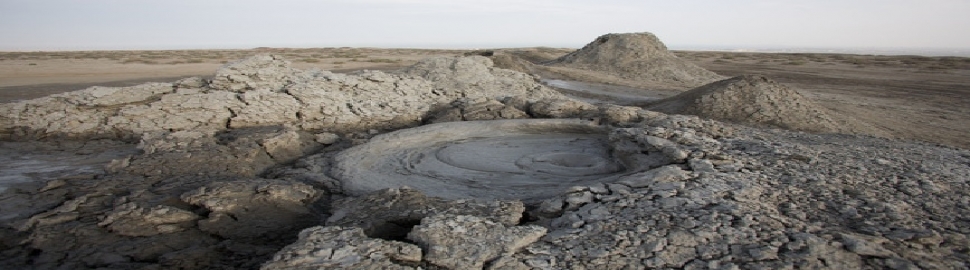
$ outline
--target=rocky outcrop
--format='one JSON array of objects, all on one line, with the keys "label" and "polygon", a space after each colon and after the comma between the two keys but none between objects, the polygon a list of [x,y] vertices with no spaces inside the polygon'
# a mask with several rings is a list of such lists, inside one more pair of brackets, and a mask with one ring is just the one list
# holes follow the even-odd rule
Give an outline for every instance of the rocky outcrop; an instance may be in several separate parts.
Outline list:
[{"label": "rocky outcrop", "polygon": [[293,83],[300,71],[289,66],[290,62],[285,60],[279,56],[271,55],[259,55],[236,61],[217,71],[215,75],[209,84],[210,88],[217,90],[236,92],[243,92],[262,89],[272,91],[278,91],[288,85]]},{"label": "rocky outcrop", "polygon": [[522,248],[536,241],[546,233],[547,229],[539,226],[508,226],[479,217],[464,215],[445,214],[427,217],[406,236],[423,248],[425,254],[423,259],[432,264],[452,269],[481,269],[485,262],[491,261],[503,256],[512,255]]},{"label": "rocky outcrop", "polygon": [[187,203],[203,207],[210,212],[206,218],[199,221],[198,229],[228,239],[284,239],[286,234],[293,233],[307,227],[317,224],[317,216],[311,213],[308,205],[318,198],[318,192],[309,185],[278,180],[265,180],[258,179],[226,182],[215,182],[183,194],[180,198]]},{"label": "rocky outcrop", "polygon": [[472,99],[462,98],[453,102],[447,107],[439,109],[428,117],[426,122],[433,123],[464,121],[488,120],[509,119],[522,119],[531,117],[527,112],[520,109],[529,105],[527,101],[522,100],[522,104],[518,109],[516,106],[517,99],[511,98],[507,98],[504,103],[498,100],[485,98],[477,99]]},{"label": "rocky outcrop", "polygon": [[318,135],[286,127],[262,127],[256,128],[236,129],[212,135],[197,131],[153,132],[144,134],[138,146],[145,154],[130,157],[113,167],[115,172],[148,176],[162,176],[193,175],[220,176],[251,178],[278,164],[291,162],[318,150],[325,145],[316,141]]},{"label": "rocky outcrop", "polygon": [[448,104],[459,98],[480,98],[505,99],[516,95],[530,100],[562,96],[556,92],[539,84],[532,76],[513,71],[494,68],[490,60],[481,56],[427,59],[407,69],[401,74],[389,74],[378,71],[366,71],[351,75],[315,70],[301,70],[290,67],[290,63],[277,56],[259,55],[231,63],[219,70],[211,81],[186,80],[173,84],[158,83],[118,88],[98,87],[15,103],[0,105],[0,135],[9,138],[32,138],[52,136],[129,138],[140,136],[144,133],[166,131],[191,131],[211,134],[228,129],[285,125],[307,130],[355,131],[373,129],[392,129],[420,124],[427,113],[440,104]]},{"label": "rocky outcrop", "polygon": [[536,99],[562,96],[557,92],[540,84],[536,78],[526,73],[493,67],[493,62],[484,56],[469,56],[456,58],[440,57],[427,59],[403,70],[405,74],[420,77],[432,82],[434,91],[442,95],[455,98],[464,97],[475,99],[483,97],[500,98],[527,94],[529,98]]},{"label": "rocky outcrop", "polygon": [[358,227],[363,229],[368,236],[377,238],[402,240],[414,226],[422,222],[424,218],[440,214],[472,215],[480,217],[509,226],[518,224],[525,209],[524,205],[518,201],[488,201],[462,200],[452,201],[433,197],[429,197],[417,190],[408,188],[386,189],[363,196],[344,199],[334,203],[332,215],[325,223],[330,226]]},{"label": "rocky outcrop", "polygon": [[147,236],[177,232],[194,227],[195,222],[201,218],[192,212],[170,206],[162,205],[158,205],[148,209],[139,206],[135,203],[128,203],[114,208],[98,225],[104,227],[114,233],[126,236]]},{"label": "rocky outcrop", "polygon": [[422,250],[417,246],[407,243],[368,238],[360,228],[332,226],[326,227],[316,227],[306,228],[301,232],[297,241],[285,247],[277,253],[272,260],[262,265],[261,269],[397,269],[416,269],[406,264],[417,264],[422,259]]}]

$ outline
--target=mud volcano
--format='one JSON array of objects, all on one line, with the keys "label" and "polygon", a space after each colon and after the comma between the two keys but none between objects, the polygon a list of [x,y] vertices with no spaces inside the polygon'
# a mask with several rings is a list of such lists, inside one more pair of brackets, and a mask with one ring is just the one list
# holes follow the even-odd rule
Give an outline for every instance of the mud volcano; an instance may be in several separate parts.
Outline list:
[{"label": "mud volcano", "polygon": [[525,200],[539,199],[559,194],[568,187],[613,180],[626,172],[625,166],[612,157],[607,137],[607,130],[588,121],[569,119],[529,119],[521,120],[454,122],[424,126],[381,135],[362,145],[346,150],[337,156],[334,174],[342,183],[344,192],[357,195],[380,189],[407,186],[420,190],[432,196],[454,199],[466,198],[519,199]]}]

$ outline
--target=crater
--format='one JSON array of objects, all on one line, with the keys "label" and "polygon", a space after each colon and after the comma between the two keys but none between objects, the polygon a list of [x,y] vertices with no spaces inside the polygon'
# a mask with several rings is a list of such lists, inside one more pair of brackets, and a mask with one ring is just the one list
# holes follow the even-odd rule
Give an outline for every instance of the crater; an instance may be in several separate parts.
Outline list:
[{"label": "crater", "polygon": [[337,156],[332,175],[341,182],[344,193],[355,195],[361,195],[375,190],[405,186],[417,189],[431,196],[453,199],[479,198],[484,199],[518,199],[525,200],[540,199],[557,195],[571,187],[611,181],[627,173],[626,166],[613,157],[607,134],[608,130],[589,121],[574,119],[522,119],[513,120],[456,122],[436,124],[392,132],[375,137],[369,142],[346,150]]}]

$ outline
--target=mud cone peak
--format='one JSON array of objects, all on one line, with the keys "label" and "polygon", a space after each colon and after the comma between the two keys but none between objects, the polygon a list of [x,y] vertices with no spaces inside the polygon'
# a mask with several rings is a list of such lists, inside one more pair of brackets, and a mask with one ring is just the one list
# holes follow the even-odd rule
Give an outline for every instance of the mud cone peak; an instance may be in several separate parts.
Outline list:
[{"label": "mud cone peak", "polygon": [[582,48],[548,63],[551,66],[571,68],[607,73],[624,79],[649,82],[677,87],[694,87],[724,78],[719,75],[678,58],[670,52],[664,44],[655,35],[645,32],[639,33],[611,34],[602,35]]}]

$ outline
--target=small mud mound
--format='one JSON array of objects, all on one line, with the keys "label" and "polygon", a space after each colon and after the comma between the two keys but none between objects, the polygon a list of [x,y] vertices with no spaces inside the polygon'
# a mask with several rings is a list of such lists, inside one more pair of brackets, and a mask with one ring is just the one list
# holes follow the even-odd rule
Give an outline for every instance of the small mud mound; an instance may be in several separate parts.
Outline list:
[{"label": "small mud mound", "polygon": [[337,156],[334,176],[341,181],[344,193],[358,195],[381,189],[408,186],[424,192],[431,196],[456,199],[461,198],[524,199],[541,198],[558,194],[572,186],[594,183],[617,177],[627,170],[611,156],[607,130],[587,121],[556,119],[510,120],[442,123],[398,131],[376,137],[366,144],[349,149]]},{"label": "small mud mound", "polygon": [[581,49],[561,57],[548,63],[549,66],[572,68],[607,73],[624,79],[646,81],[683,87],[694,87],[724,78],[719,75],[678,58],[667,50],[666,46],[653,34],[645,33],[609,34],[601,36]]},{"label": "small mud mound", "polygon": [[759,75],[744,75],[709,84],[661,101],[648,107],[648,109],[673,114],[688,114],[708,118],[760,126],[773,126],[787,129],[818,132],[834,132],[852,129],[843,126],[833,119],[834,113],[820,106],[786,86]]}]

